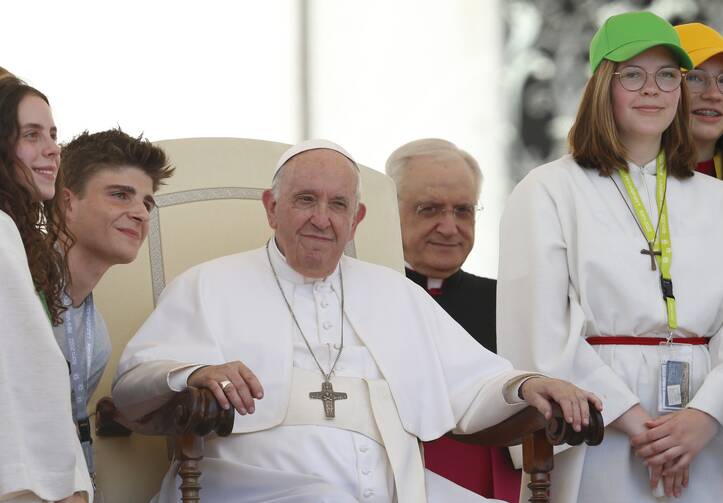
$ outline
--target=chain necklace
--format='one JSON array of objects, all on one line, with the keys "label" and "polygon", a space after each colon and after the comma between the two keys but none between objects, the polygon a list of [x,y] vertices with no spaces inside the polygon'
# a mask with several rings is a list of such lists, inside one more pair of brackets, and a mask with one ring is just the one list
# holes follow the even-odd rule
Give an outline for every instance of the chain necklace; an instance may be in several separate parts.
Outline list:
[{"label": "chain necklace", "polygon": [[335,401],[348,398],[347,394],[342,392],[334,392],[331,379],[344,347],[344,295],[343,274],[341,265],[339,268],[341,291],[341,331],[340,346],[336,357],[328,373],[324,371],[311,346],[308,340],[304,334],[287,297],[284,292],[277,272],[271,259],[269,249],[271,239],[266,244],[266,254],[276,283],[292,318],[307,347],[324,379],[322,382],[321,392],[309,392],[309,399],[315,399],[322,400],[326,419],[333,419],[335,416]]}]

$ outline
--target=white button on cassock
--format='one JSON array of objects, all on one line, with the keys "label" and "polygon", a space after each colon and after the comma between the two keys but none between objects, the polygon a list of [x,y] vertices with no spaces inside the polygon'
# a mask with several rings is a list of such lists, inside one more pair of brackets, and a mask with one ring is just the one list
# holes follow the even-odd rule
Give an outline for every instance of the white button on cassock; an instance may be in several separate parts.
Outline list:
[{"label": "white button on cassock", "polygon": [[322,325],[325,330],[328,330],[333,326],[331,322],[327,321],[324,321]]},{"label": "white button on cassock", "polygon": [[368,489],[363,492],[363,496],[366,498],[369,498],[374,495],[374,490],[370,489]]}]

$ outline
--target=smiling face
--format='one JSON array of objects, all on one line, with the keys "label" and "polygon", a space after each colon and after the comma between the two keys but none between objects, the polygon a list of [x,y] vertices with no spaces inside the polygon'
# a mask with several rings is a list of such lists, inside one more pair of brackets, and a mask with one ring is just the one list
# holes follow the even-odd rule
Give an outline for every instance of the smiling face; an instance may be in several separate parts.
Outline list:
[{"label": "smiling face", "polygon": [[[477,184],[470,166],[458,155],[451,154],[443,156],[422,155],[413,157],[407,162],[399,188],[400,219],[405,260],[417,271],[431,278],[445,278],[459,270],[474,245],[475,219],[461,219],[454,215],[454,208],[475,206],[477,199]],[[419,213],[418,207],[432,205],[445,209],[433,216],[425,216]]]},{"label": "smiling face", "polygon": [[58,173],[60,157],[60,149],[56,141],[57,137],[57,131],[49,105],[39,96],[32,94],[27,94],[18,104],[18,136],[15,147],[15,154],[19,162],[15,168],[20,171],[19,181],[29,189],[32,194],[37,194],[41,201],[49,200],[55,195],[55,182]]},{"label": "smiling face", "polygon": [[[723,95],[713,79],[705,91],[698,93],[690,93],[692,133],[702,160],[707,160],[713,157],[715,143],[723,134]],[[696,69],[702,69],[715,78],[723,72],[723,52],[700,64]]]},{"label": "smiling face", "polygon": [[628,66],[638,66],[648,73],[647,81],[639,91],[628,91],[622,86],[618,77],[614,76],[611,84],[613,111],[616,126],[624,144],[629,145],[636,142],[643,142],[658,139],[673,121],[677,110],[681,92],[679,86],[675,91],[665,92],[660,90],[656,84],[654,76],[656,72],[662,68],[670,68],[677,69],[678,65],[670,52],[665,48],[658,46],[647,50],[628,60],[617,64],[616,72]]},{"label": "smiling face", "polygon": [[340,153],[327,149],[316,149],[303,152],[291,158],[283,168],[279,182],[279,195],[277,200],[269,189],[263,193],[263,200],[269,224],[275,231],[276,241],[288,264],[299,273],[309,278],[322,278],[332,273],[336,267],[347,243],[353,238],[357,226],[365,214],[365,206],[360,203],[356,209],[357,174],[355,165]]},{"label": "smiling face", "polygon": [[77,238],[73,249],[74,253],[99,261],[108,266],[133,261],[148,231],[148,218],[150,210],[155,206],[152,179],[140,169],[128,166],[102,169],[88,180],[81,194],[76,194],[65,187],[63,195],[68,229]]}]

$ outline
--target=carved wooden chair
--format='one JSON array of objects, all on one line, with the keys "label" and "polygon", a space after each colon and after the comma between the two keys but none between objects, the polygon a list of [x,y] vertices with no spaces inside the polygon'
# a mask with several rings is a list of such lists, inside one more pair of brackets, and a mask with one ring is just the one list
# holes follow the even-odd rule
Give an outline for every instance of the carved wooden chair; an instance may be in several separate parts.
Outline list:
[{"label": "carved wooden chair", "polygon": [[[220,409],[209,391],[192,388],[177,394],[160,409],[137,421],[128,421],[119,414],[108,395],[118,359],[126,343],[150,313],[166,283],[182,271],[205,260],[261,246],[271,235],[260,200],[262,192],[269,185],[275,162],[288,145],[263,141],[215,138],[159,141],[177,167],[176,175],[155,195],[158,207],[151,215],[149,236],[136,261],[110,270],[95,291],[96,302],[105,317],[114,346],[111,361],[94,397],[97,401],[95,450],[98,482],[106,503],[147,502],[158,490],[169,465],[169,456],[181,462],[181,493],[184,503],[201,501],[198,462],[202,458],[203,438],[206,434],[228,435],[232,429],[234,413]],[[561,422],[559,413],[548,422],[533,409],[527,408],[501,424],[474,435],[462,437],[465,441],[504,446],[523,443],[525,452],[525,470],[533,475],[536,502],[548,501],[549,474],[552,469],[552,445],[559,443],[600,443],[603,429],[599,413],[585,432],[576,435]],[[363,199],[367,205],[367,216],[344,253],[399,270],[403,275],[403,261],[396,195],[393,182],[380,172],[361,167]],[[165,437],[171,438],[169,449]]]},{"label": "carved wooden chair", "polygon": [[[95,449],[98,484],[104,495],[105,503],[147,502],[158,490],[169,465],[168,453],[184,463],[188,501],[198,501],[193,495],[197,481],[194,464],[199,459],[203,434],[229,432],[234,416],[218,411],[215,403],[204,391],[192,390],[179,394],[160,411],[132,424],[116,414],[111,401],[102,397],[109,395],[118,360],[126,344],[150,313],[165,284],[181,272],[202,261],[262,246],[271,234],[260,199],[264,189],[268,187],[277,160],[288,145],[266,141],[224,138],[170,140],[159,142],[177,168],[175,175],[155,194],[158,207],[151,215],[148,238],[134,263],[112,268],[94,291],[95,300],[107,323],[113,344],[111,360],[91,404],[97,409]],[[364,222],[345,251],[349,255],[403,271],[398,213],[394,184],[382,173],[363,167],[361,173],[364,196],[368,209]],[[175,439],[167,449],[165,435]],[[129,435],[129,428],[144,435]],[[119,426],[108,421],[116,418]]]}]

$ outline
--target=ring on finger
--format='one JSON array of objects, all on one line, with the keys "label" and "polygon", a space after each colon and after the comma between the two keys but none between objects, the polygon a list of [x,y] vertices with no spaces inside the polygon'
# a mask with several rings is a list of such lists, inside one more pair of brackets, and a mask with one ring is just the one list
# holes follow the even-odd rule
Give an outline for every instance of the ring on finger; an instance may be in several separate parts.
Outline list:
[{"label": "ring on finger", "polygon": [[223,380],[218,383],[221,388],[225,391],[226,387],[232,384],[230,380]]}]

